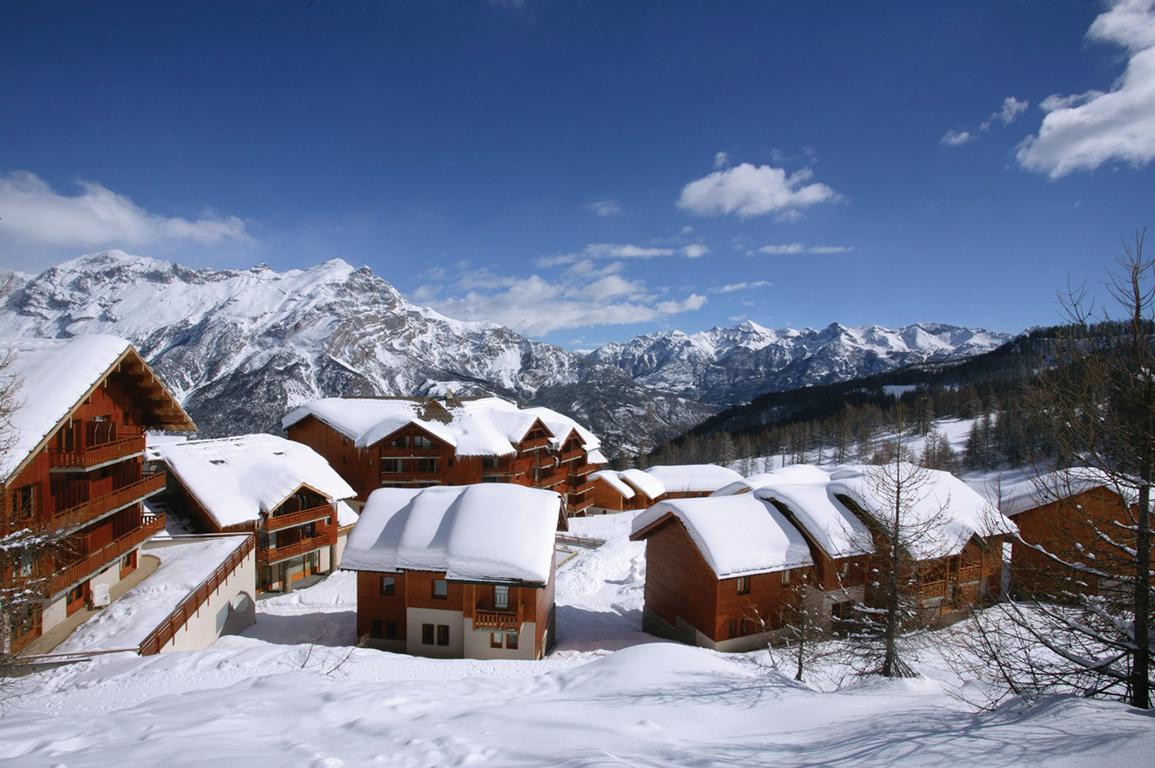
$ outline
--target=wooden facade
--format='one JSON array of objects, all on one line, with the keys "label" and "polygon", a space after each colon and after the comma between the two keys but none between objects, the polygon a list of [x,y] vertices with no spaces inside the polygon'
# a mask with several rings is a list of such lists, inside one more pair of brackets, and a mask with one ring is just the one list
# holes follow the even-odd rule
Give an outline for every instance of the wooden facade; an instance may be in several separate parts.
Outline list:
[{"label": "wooden facade", "polygon": [[287,437],[310,447],[329,461],[330,465],[354,488],[360,501],[365,502],[373,490],[382,487],[420,487],[500,482],[553,490],[561,494],[566,503],[565,512],[568,516],[583,515],[594,505],[594,485],[588,476],[599,467],[592,465],[576,429],[566,435],[559,450],[551,449],[551,438],[557,437],[538,419],[515,446],[515,453],[508,455],[457,455],[454,447],[416,424],[408,424],[364,448],[357,448],[353,439],[311,414],[287,427]]},{"label": "wooden facade", "polygon": [[593,481],[592,500],[593,506],[609,512],[632,511],[639,511],[647,508],[665,497],[651,498],[639,489],[630,484],[624,478],[620,481],[627,484],[635,492],[632,497],[627,498],[609,482],[600,477],[594,477]]},{"label": "wooden facade", "polygon": [[[1107,563],[1121,554],[1118,549],[1102,541],[1099,531],[1108,532],[1118,540],[1124,527],[1134,525],[1133,514],[1120,496],[1108,487],[1095,487],[1026,509],[1013,515],[1021,539],[1013,542],[1011,566],[1011,589],[1017,595],[1062,600],[1067,600],[1078,594],[1097,594],[1102,586],[1096,574],[1076,571],[1056,562],[1054,558],[1067,562],[1084,563],[1097,561]],[[1039,546],[1052,556],[1038,551]]]},{"label": "wooden facade", "polygon": [[447,580],[445,572],[417,571],[378,572],[361,570],[357,572],[357,634],[366,644],[386,650],[432,657],[540,659],[551,650],[555,642],[554,571],[545,585]]},{"label": "wooden facade", "polygon": [[[191,430],[196,428],[177,402],[160,383],[131,346],[112,363],[81,400],[68,409],[34,451],[23,458],[1,490],[4,513],[0,518],[0,535],[27,528],[54,539],[52,550],[34,561],[20,564],[4,578],[34,580],[43,603],[12,617],[6,643],[8,652],[19,652],[42,633],[85,606],[91,599],[94,578],[111,585],[131,573],[137,566],[139,545],[165,527],[164,515],[146,516],[141,502],[165,489],[165,474],[144,471],[145,429]],[[23,396],[34,403],[38,393],[32,388]]]},{"label": "wooden facade", "polygon": [[308,576],[329,573],[334,566],[339,530],[336,501],[303,484],[268,513],[262,513],[258,519],[221,527],[175,473],[168,473],[168,489],[162,500],[166,507],[184,516],[202,533],[252,533],[256,540],[257,588],[260,592],[290,591],[294,583]]},{"label": "wooden facade", "polygon": [[647,632],[692,644],[724,650],[748,650],[764,642],[763,638],[782,627],[785,609],[801,596],[798,586],[815,582],[817,577],[813,566],[750,574],[733,578],[718,578],[697,547],[682,522],[670,513],[632,535],[631,540],[646,540],[646,576],[643,627]]}]

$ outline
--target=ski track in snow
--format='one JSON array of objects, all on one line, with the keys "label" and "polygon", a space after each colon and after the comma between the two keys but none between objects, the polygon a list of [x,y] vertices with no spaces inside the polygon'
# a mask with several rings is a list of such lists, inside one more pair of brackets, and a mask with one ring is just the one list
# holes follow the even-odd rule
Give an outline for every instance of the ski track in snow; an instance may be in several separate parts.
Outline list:
[{"label": "ski track in snow", "polygon": [[971,761],[985,765],[1095,766],[1107,763],[1151,765],[1155,747],[1151,718],[1118,704],[1057,697],[1031,708],[975,714],[951,694],[950,673],[930,659],[923,678],[902,681],[866,680],[842,691],[822,693],[785,679],[767,668],[764,654],[725,655],[659,641],[640,631],[644,578],[644,546],[627,541],[631,513],[571,521],[575,534],[607,539],[601,549],[581,549],[557,574],[559,648],[543,662],[432,660],[348,647],[354,635],[355,575],[341,572],[308,589],[259,601],[258,623],[239,637],[225,637],[209,650],[146,657],[115,655],[25,678],[0,717],[0,764],[26,766],[149,765],[340,766],[518,765],[601,766],[957,765]]}]

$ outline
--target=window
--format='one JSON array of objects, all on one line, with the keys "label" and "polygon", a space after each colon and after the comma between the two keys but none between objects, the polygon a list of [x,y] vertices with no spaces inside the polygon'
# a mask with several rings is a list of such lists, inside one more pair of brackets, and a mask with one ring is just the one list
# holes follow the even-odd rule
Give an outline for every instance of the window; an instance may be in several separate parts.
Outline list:
[{"label": "window", "polygon": [[490,632],[490,648],[499,649],[503,648],[503,634],[499,632]]},{"label": "window", "polygon": [[380,464],[381,474],[399,474],[402,470],[402,463],[396,459],[382,459]]},{"label": "window", "polygon": [[398,632],[398,626],[396,620],[390,620],[385,622],[385,639],[396,640]]},{"label": "window", "polygon": [[737,619],[730,619],[728,623],[728,636],[731,638],[738,637],[738,623]]},{"label": "window", "polygon": [[372,619],[370,635],[373,638],[382,638],[382,621],[379,619]]},{"label": "window", "polygon": [[494,602],[497,609],[503,610],[508,608],[509,602],[509,586],[499,585],[494,586],[495,594]]},{"label": "window", "polygon": [[422,625],[422,644],[427,645],[433,645],[435,638],[435,625],[426,623]]},{"label": "window", "polygon": [[447,646],[450,644],[449,637],[449,625],[437,625],[437,646]]},{"label": "window", "polygon": [[781,572],[781,582],[783,586],[791,584],[791,570],[786,570]]},{"label": "window", "polygon": [[17,577],[22,578],[27,578],[32,576],[34,572],[35,558],[31,553],[24,553],[19,557],[16,570]]},{"label": "window", "polygon": [[446,599],[448,594],[448,587],[446,579],[435,579],[432,583],[432,597],[435,599]]},{"label": "window", "polygon": [[380,590],[380,595],[385,596],[392,596],[395,594],[396,586],[396,578],[393,576],[383,575],[381,579]]},{"label": "window", "polygon": [[395,437],[388,442],[388,447],[393,448],[406,448],[406,437],[403,435]]},{"label": "window", "polygon": [[37,488],[35,483],[15,489],[12,494],[12,516],[14,521],[22,521],[32,519],[35,515],[37,504]]},{"label": "window", "polygon": [[750,577],[746,576],[737,578],[737,594],[742,595],[749,594],[750,590]]},{"label": "window", "polygon": [[432,459],[424,458],[422,459],[417,459],[412,461],[412,471],[416,473],[426,474],[437,473],[437,459]]},{"label": "window", "polygon": [[518,644],[519,640],[517,632],[505,632],[505,649],[514,650],[518,649]]},{"label": "window", "polygon": [[415,449],[431,449],[433,446],[433,442],[429,437],[421,435],[416,435],[411,438],[412,442],[412,447]]},{"label": "window", "polygon": [[482,465],[483,469],[497,469],[500,465],[500,458],[493,456],[484,456],[482,460]]}]

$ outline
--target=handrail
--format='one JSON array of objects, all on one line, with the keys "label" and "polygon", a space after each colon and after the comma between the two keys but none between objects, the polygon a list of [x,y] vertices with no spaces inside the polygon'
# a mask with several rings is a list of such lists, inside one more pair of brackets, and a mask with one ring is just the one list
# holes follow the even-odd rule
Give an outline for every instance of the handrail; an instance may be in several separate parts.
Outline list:
[{"label": "handrail", "polygon": [[53,469],[65,468],[74,469],[86,469],[97,465],[140,454],[145,450],[146,441],[144,435],[133,435],[107,443],[69,451],[49,451],[49,466]]},{"label": "handrail", "polygon": [[335,543],[334,532],[324,532],[312,537],[305,538],[282,547],[264,549],[258,552],[257,559],[266,564],[304,554],[315,549]]},{"label": "handrail", "polygon": [[473,622],[473,629],[491,630],[518,631],[523,622],[522,611],[476,610]]},{"label": "handrail", "polygon": [[53,522],[57,528],[65,529],[86,523],[110,511],[142,499],[164,489],[168,478],[164,472],[143,475],[140,479],[125,486],[64,509],[54,515]]},{"label": "handrail", "polygon": [[150,632],[140,644],[137,651],[141,656],[157,654],[163,648],[200,608],[221,586],[253,550],[255,546],[254,536],[248,534],[240,546],[232,551],[223,563],[215,568],[213,573],[184,598],[170,614],[155,628]]},{"label": "handrail", "polygon": [[274,531],[284,529],[331,517],[333,509],[331,505],[325,504],[283,515],[269,516],[265,522],[266,531]]},{"label": "handrail", "polygon": [[572,495],[581,495],[594,490],[595,486],[594,482],[586,482],[570,488],[569,493]]},{"label": "handrail", "polygon": [[165,514],[154,515],[152,520],[143,522],[141,526],[122,537],[113,541],[75,563],[66,566],[64,570],[54,575],[51,588],[53,593],[59,592],[71,584],[81,580],[91,573],[126,554],[138,545],[165,528]]},{"label": "handrail", "polygon": [[958,569],[957,582],[961,583],[977,581],[981,579],[981,565],[973,565],[969,566],[963,566]]}]

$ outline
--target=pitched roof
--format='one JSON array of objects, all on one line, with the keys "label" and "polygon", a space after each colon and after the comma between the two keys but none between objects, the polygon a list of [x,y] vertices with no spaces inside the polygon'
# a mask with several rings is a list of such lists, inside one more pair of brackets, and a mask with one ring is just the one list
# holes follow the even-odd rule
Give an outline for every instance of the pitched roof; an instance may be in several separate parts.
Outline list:
[{"label": "pitched roof", "polygon": [[221,528],[259,519],[260,515],[275,509],[302,486],[307,486],[331,501],[355,497],[355,491],[331,467],[325,459],[306,445],[268,434],[253,434],[236,437],[160,444],[147,448],[150,460],[162,460]]},{"label": "pitched roof", "polygon": [[[515,404],[493,396],[469,400],[447,402],[401,398],[323,398],[306,402],[289,412],[282,421],[282,427],[287,428],[309,416],[315,417],[351,439],[357,447],[368,447],[408,425],[415,425],[454,448],[458,456],[485,455],[510,455],[536,422],[540,420],[550,434],[550,444],[555,449],[560,448],[571,431],[577,430],[587,450],[596,450],[600,444],[596,436],[570,418],[547,408],[520,408]],[[430,402],[436,402],[446,419],[430,418],[425,407]]]},{"label": "pitched roof", "polygon": [[612,470],[599,470],[590,475],[590,480],[599,480],[605,483],[625,499],[632,499],[636,494],[635,489],[622,480],[619,472]]},{"label": "pitched roof", "polygon": [[997,503],[1002,512],[1011,517],[1031,509],[1075,496],[1084,492],[1098,488],[1104,488],[1118,495],[1129,504],[1136,504],[1138,500],[1138,483],[1128,483],[1125,478],[1116,477],[1096,468],[1086,467],[1073,467],[1039,475],[991,490],[990,496],[993,503]]},{"label": "pitched roof", "polygon": [[643,539],[658,525],[669,519],[676,519],[682,523],[701,554],[719,579],[784,570],[814,564],[809,548],[802,534],[772,505],[748,494],[734,496],[681,499],[659,502],[636,516],[632,524],[631,539]]},{"label": "pitched roof", "polygon": [[0,340],[0,359],[8,359],[7,365],[0,373],[0,386],[15,386],[14,409],[10,421],[12,445],[0,457],[0,481],[8,480],[104,378],[122,364],[127,364],[149,394],[145,408],[145,426],[175,430],[192,430],[196,427],[175,398],[154,375],[127,340],[109,335],[87,335],[64,339],[22,339]]},{"label": "pitched roof", "polygon": [[661,483],[666,493],[678,493],[683,492],[704,493],[713,492],[733,482],[742,480],[742,476],[733,470],[714,464],[689,464],[687,465],[661,465],[648,468],[645,472]]},{"label": "pitched roof", "polygon": [[554,540],[561,500],[557,493],[509,484],[478,484],[462,486],[435,486],[422,489],[382,488],[372,492],[347,542],[342,561],[343,569],[388,572],[404,570],[445,571],[449,580],[520,581],[543,585],[549,581],[554,555]]},{"label": "pitched roof", "polygon": [[[1015,524],[979,494],[953,475],[944,471],[925,469],[904,463],[900,467],[900,476],[906,476],[908,485],[901,523],[904,533],[904,545],[917,559],[931,559],[959,554],[973,536],[985,537],[1017,531]],[[833,468],[831,472],[830,492],[847,496],[875,521],[885,525],[893,516],[890,507],[895,503],[884,488],[884,477],[895,474],[893,465],[853,465]]]}]

